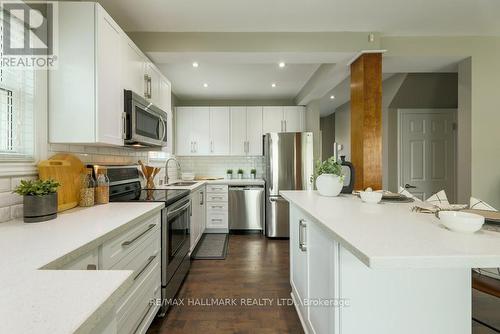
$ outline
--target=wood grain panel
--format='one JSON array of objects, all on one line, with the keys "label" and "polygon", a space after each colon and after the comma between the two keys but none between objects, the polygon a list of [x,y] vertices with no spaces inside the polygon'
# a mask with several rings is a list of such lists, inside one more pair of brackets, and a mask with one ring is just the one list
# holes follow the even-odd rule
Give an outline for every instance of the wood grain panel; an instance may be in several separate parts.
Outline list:
[{"label": "wood grain panel", "polygon": [[376,189],[382,189],[382,114],[381,110],[382,100],[382,58],[380,53],[370,53],[361,55],[356,61],[351,64],[351,160],[356,170],[357,176],[355,182],[355,189],[363,189],[369,187]]}]

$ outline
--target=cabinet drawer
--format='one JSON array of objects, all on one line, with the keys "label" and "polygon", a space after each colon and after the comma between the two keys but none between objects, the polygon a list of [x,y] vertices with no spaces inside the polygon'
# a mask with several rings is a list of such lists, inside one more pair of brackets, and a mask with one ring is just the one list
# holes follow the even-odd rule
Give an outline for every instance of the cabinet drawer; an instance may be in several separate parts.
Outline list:
[{"label": "cabinet drawer", "polygon": [[208,212],[207,219],[207,228],[228,228],[228,217],[227,213],[222,213]]},{"label": "cabinet drawer", "polygon": [[228,191],[228,185],[222,185],[210,184],[208,185],[207,186],[207,193],[227,193]]},{"label": "cabinet drawer", "polygon": [[138,333],[139,328],[142,328],[145,321],[151,319],[151,314],[156,313],[159,308],[155,300],[161,299],[161,265],[158,258],[151,265],[151,266],[132,287],[127,295],[121,299],[116,310],[116,314],[118,333]]},{"label": "cabinet drawer", "polygon": [[103,244],[101,252],[101,269],[109,269],[133,250],[143,241],[153,234],[157,233],[159,234],[160,225],[161,221],[160,214],[158,214],[153,217],[143,222],[136,225],[115,238],[108,241]]},{"label": "cabinet drawer", "polygon": [[158,230],[155,235],[151,236],[146,240],[145,240],[113,266],[110,268],[113,270],[133,270],[134,272],[133,276],[135,281],[137,281],[153,263],[161,257],[160,251],[161,245],[160,233]]},{"label": "cabinet drawer", "polygon": [[228,194],[226,193],[207,193],[207,201],[208,203],[213,202],[227,202],[228,200]]},{"label": "cabinet drawer", "polygon": [[226,202],[210,202],[208,203],[207,204],[207,211],[210,212],[220,213],[223,212],[228,212],[228,203]]}]

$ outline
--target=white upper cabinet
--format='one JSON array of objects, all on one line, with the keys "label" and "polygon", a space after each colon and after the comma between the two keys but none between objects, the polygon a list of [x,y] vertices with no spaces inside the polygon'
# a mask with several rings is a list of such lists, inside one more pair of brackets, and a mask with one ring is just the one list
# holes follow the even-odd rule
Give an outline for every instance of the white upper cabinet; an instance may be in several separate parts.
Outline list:
[{"label": "white upper cabinet", "polygon": [[146,61],[141,52],[129,38],[126,37],[122,39],[122,69],[123,77],[122,84],[124,89],[131,90],[144,97],[146,86],[145,78],[144,76],[146,72]]},{"label": "white upper cabinet", "polygon": [[219,155],[229,155],[230,151],[230,107],[210,107],[210,154]]},{"label": "white upper cabinet", "polygon": [[210,131],[209,127],[210,121],[210,111],[209,107],[176,107],[176,154],[181,156],[194,155],[208,155],[210,152]]},{"label": "white upper cabinet", "polygon": [[246,121],[247,131],[247,143],[246,154],[252,156],[256,156],[263,155],[263,107],[247,107]]},{"label": "white upper cabinet", "polygon": [[97,107],[98,112],[96,141],[109,144],[119,145],[123,145],[123,122],[120,121],[124,108],[124,99],[119,97],[123,96],[121,70],[121,58],[116,56],[115,50],[120,50],[122,38],[119,26],[113,20],[100,6],[96,6],[96,28],[97,32],[96,57]]},{"label": "white upper cabinet", "polygon": [[246,155],[247,129],[247,107],[230,107],[231,115],[231,155],[240,156]]},{"label": "white upper cabinet", "polygon": [[[58,23],[59,27],[58,46],[59,51],[57,69],[49,71],[48,101],[49,105],[49,142],[54,143],[73,143],[103,145],[123,146],[124,123],[122,118],[124,110],[124,89],[131,90],[144,97],[149,92],[155,104],[168,113],[171,109],[170,94],[171,90],[170,83],[134,44],[100,4],[92,2],[60,2],[58,6]],[[145,80],[150,77],[150,81]]]},{"label": "white upper cabinet", "polygon": [[302,106],[285,106],[284,109],[284,127],[283,132],[302,132],[305,127],[305,108]]},{"label": "white upper cabinet", "polygon": [[273,106],[269,107],[263,107],[263,133],[282,132],[284,131],[284,121],[283,123],[284,118],[283,107],[281,106]]}]

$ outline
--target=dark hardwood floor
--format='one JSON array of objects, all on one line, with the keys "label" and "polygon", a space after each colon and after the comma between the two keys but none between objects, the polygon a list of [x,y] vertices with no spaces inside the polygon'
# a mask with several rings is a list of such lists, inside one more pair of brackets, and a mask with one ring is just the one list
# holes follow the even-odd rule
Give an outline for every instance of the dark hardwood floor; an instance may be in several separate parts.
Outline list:
[{"label": "dark hardwood floor", "polygon": [[[304,333],[293,305],[287,305],[290,300],[289,267],[289,255],[288,240],[270,240],[258,235],[230,235],[227,260],[194,260],[191,269],[176,299],[185,304],[171,307],[166,317],[162,319],[157,318],[150,327],[148,334],[203,333],[215,333],[219,334],[234,333]],[[222,305],[213,305],[217,302],[222,302]]]}]

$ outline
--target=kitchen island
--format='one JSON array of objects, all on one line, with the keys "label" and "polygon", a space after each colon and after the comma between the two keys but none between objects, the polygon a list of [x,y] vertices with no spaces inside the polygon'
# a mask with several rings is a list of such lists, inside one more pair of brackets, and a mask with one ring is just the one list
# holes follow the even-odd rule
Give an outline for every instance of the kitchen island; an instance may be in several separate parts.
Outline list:
[{"label": "kitchen island", "polygon": [[471,267],[500,267],[500,233],[482,230],[474,234],[463,234],[450,231],[443,227],[434,215],[414,213],[410,211],[412,204],[391,203],[381,204],[366,204],[354,196],[323,197],[312,191],[282,191],[281,195],[290,202],[290,247],[292,296],[295,300],[298,313],[306,332],[319,334],[328,333],[356,334],[361,333],[415,333],[458,334],[471,332]]}]

